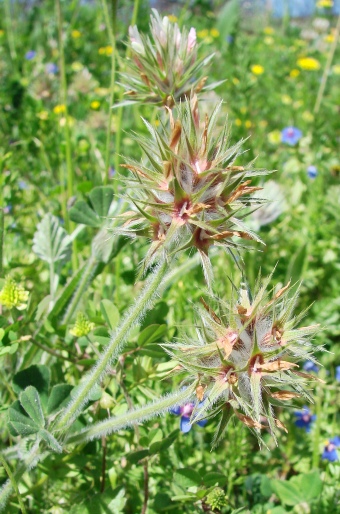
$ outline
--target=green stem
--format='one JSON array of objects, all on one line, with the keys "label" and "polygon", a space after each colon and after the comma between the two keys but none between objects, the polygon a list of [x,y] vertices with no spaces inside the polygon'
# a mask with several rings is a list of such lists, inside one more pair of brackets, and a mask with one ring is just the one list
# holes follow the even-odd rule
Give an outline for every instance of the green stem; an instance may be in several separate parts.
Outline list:
[{"label": "green stem", "polygon": [[66,313],[62,321],[64,325],[70,324],[69,323],[80,302],[81,301],[87,286],[96,269],[98,262],[92,257],[90,257],[83,271],[83,274],[76,291],[70,303]]},{"label": "green stem", "polygon": [[11,484],[17,496],[20,507],[22,514],[27,514],[27,512],[21,496],[18,487],[17,483],[13,474],[11,470],[4,457],[3,457],[0,452],[0,461],[2,464],[9,478]]},{"label": "green stem", "polygon": [[34,444],[34,445],[24,461],[20,463],[17,467],[15,472],[13,476],[14,482],[10,479],[4,484],[0,490],[0,512],[4,510],[7,504],[9,498],[13,491],[15,481],[16,485],[27,470],[35,466],[37,459],[41,459],[44,455],[39,453],[39,442]]},{"label": "green stem", "polygon": [[[121,145],[122,131],[122,127],[123,107],[119,107],[117,114],[116,130],[115,145],[115,170],[118,171],[120,164],[120,155]],[[134,8],[131,20],[131,26],[134,26],[136,23],[139,7],[139,0],[134,0]],[[118,180],[114,182],[115,194],[119,193],[118,192]],[[126,53],[126,58],[129,58],[131,51],[129,46]]]},{"label": "green stem", "polygon": [[11,59],[13,62],[16,61],[17,57],[15,46],[15,39],[13,34],[14,34],[12,23],[12,18],[11,11],[10,0],[5,0],[4,4],[5,14],[6,33],[10,52]]},{"label": "green stem", "polygon": [[3,269],[3,253],[4,235],[4,214],[3,209],[1,204],[0,207],[0,275],[2,275]]},{"label": "green stem", "polygon": [[321,427],[322,413],[323,392],[321,385],[319,385],[316,392],[316,420],[313,433],[313,448],[312,465],[312,469],[317,469],[319,465],[320,454],[319,447]]},{"label": "green stem", "polygon": [[155,270],[149,278],[139,296],[132,307],[127,313],[120,325],[112,335],[109,343],[95,365],[86,376],[77,389],[76,394],[57,421],[54,427],[55,431],[64,431],[79,413],[81,409],[87,402],[92,389],[105,373],[112,360],[117,354],[131,330],[138,322],[147,309],[151,307],[153,301],[161,286],[168,268],[168,264],[165,259]]},{"label": "green stem", "polygon": [[114,103],[115,74],[116,68],[116,38],[115,40],[116,26],[117,0],[112,0],[112,29],[111,24],[107,2],[106,0],[102,0],[102,5],[104,14],[105,22],[108,32],[110,43],[112,47],[111,64],[110,96],[109,99],[109,116],[106,136],[105,159],[105,165],[104,184],[107,184],[109,180],[110,164],[110,142],[111,136],[112,114],[112,107]]},{"label": "green stem", "polygon": [[145,405],[137,409],[131,410],[125,413],[120,416],[108,418],[107,420],[98,423],[77,433],[70,435],[66,440],[66,444],[79,444],[90,440],[97,439],[110,434],[125,427],[132,426],[142,421],[145,421],[167,411],[172,407],[182,404],[189,400],[192,396],[195,390],[196,384],[192,384],[191,386],[166,396],[162,397],[154,402]]},{"label": "green stem", "polygon": [[322,100],[324,93],[330,69],[339,38],[340,28],[340,15],[339,15],[335,32],[334,42],[333,40],[327,59],[327,60],[322,77],[316,101],[314,108],[314,112],[316,115],[319,111]]},{"label": "green stem", "polygon": [[[65,64],[65,59],[63,41],[63,21],[60,0],[56,0],[57,19],[58,29],[59,62],[60,68],[60,72],[61,88],[60,92],[61,96],[61,102],[65,107],[65,123],[64,127],[65,149],[66,158],[67,180],[67,196],[69,199],[73,196],[74,186],[74,175],[72,163],[72,147],[67,102],[67,86]],[[73,225],[70,221],[67,209],[67,199],[64,194],[63,203],[64,201],[63,210],[66,216],[65,219],[65,226],[67,231],[73,231]],[[75,239],[72,244],[73,249],[72,256],[72,266],[74,272],[77,268],[77,245]]]}]

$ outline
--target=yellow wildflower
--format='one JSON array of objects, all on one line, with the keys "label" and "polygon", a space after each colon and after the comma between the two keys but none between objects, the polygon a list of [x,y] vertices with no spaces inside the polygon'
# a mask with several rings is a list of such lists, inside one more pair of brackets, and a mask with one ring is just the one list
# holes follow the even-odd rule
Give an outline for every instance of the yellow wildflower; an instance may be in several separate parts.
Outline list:
[{"label": "yellow wildflower", "polygon": [[214,38],[218,38],[220,35],[220,33],[218,29],[214,28],[213,27],[210,31],[210,35]]},{"label": "yellow wildflower", "polygon": [[332,33],[329,34],[324,37],[325,42],[330,43],[334,42],[335,38],[335,35]]},{"label": "yellow wildflower", "polygon": [[292,103],[292,99],[289,95],[285,94],[284,93],[281,97],[281,100],[283,104],[288,105]]},{"label": "yellow wildflower", "polygon": [[201,39],[203,39],[207,37],[209,33],[208,30],[209,29],[204,29],[197,32],[197,37]]},{"label": "yellow wildflower", "polygon": [[270,143],[275,145],[280,143],[281,141],[281,133],[279,130],[275,130],[271,132],[270,131],[267,136]]},{"label": "yellow wildflower", "polygon": [[175,23],[179,20],[178,19],[177,16],[176,16],[172,14],[171,14],[167,16],[169,17],[168,18],[170,22]]},{"label": "yellow wildflower", "polygon": [[109,45],[108,46],[99,48],[98,52],[100,55],[104,55],[109,56],[111,55],[113,51],[113,47]]},{"label": "yellow wildflower", "polygon": [[334,66],[333,64],[332,70],[335,75],[340,75],[340,64],[335,64]]},{"label": "yellow wildflower", "polygon": [[303,120],[307,122],[311,122],[314,121],[314,117],[312,113],[309,111],[304,111],[301,116]]},{"label": "yellow wildflower", "polygon": [[74,326],[70,331],[71,335],[72,335],[79,338],[85,336],[94,329],[95,325],[94,323],[90,322],[86,316],[83,313],[79,312],[77,314],[76,321]]},{"label": "yellow wildflower", "polygon": [[95,101],[92,101],[90,105],[92,109],[97,110],[98,110],[100,106],[100,102],[97,100],[93,100]]},{"label": "yellow wildflower", "polygon": [[72,63],[71,66],[72,71],[77,72],[81,71],[84,67],[83,64],[77,61],[76,61]]},{"label": "yellow wildflower", "polygon": [[243,115],[244,114],[247,112],[247,107],[246,106],[242,106],[240,109],[240,111]]},{"label": "yellow wildflower", "polygon": [[1,29],[0,32],[0,37],[4,36],[5,33],[4,30]]},{"label": "yellow wildflower", "polygon": [[66,106],[63,104],[58,104],[60,105],[56,105],[53,109],[53,112],[56,114],[60,114],[65,112],[66,110]]},{"label": "yellow wildflower", "polygon": [[272,45],[274,42],[274,38],[273,38],[269,36],[265,37],[264,40],[265,44],[270,45]]},{"label": "yellow wildflower", "polygon": [[235,76],[232,80],[232,81],[234,85],[238,85],[240,82],[241,81],[237,78]]},{"label": "yellow wildflower", "polygon": [[333,0],[319,0],[316,5],[320,8],[331,8],[333,5]]},{"label": "yellow wildflower", "polygon": [[41,111],[36,114],[36,116],[41,120],[47,120],[49,115],[48,111],[44,110]]},{"label": "yellow wildflower", "polygon": [[291,73],[289,74],[291,78],[296,78],[300,73],[301,72],[297,69],[293,69],[289,72]]},{"label": "yellow wildflower", "polygon": [[275,34],[273,33],[275,32],[273,27],[267,26],[266,28],[265,26],[263,30],[264,34],[269,35]]},{"label": "yellow wildflower", "polygon": [[62,127],[66,126],[66,122],[67,122],[69,127],[72,127],[74,125],[75,121],[75,119],[73,117],[69,116],[67,118],[65,117],[61,117],[59,121],[59,125]]},{"label": "yellow wildflower", "polygon": [[261,65],[256,64],[251,66],[251,72],[255,75],[260,75],[264,73],[264,67]]},{"label": "yellow wildflower", "polygon": [[241,126],[242,124],[242,122],[238,117],[235,121],[235,125],[237,126]]},{"label": "yellow wildflower", "polygon": [[252,122],[250,120],[246,120],[245,123],[245,127],[249,129],[250,128],[252,127]]},{"label": "yellow wildflower", "polygon": [[72,30],[71,33],[72,38],[76,39],[80,38],[82,34],[81,33],[80,31],[75,29],[76,30]]},{"label": "yellow wildflower", "polygon": [[298,66],[304,70],[315,71],[313,70],[318,70],[320,69],[320,65],[319,61],[312,57],[304,57],[306,58],[302,58],[298,59],[297,64]]},{"label": "yellow wildflower", "polygon": [[261,128],[266,128],[268,124],[267,120],[260,120],[259,125]]},{"label": "yellow wildflower", "polygon": [[15,280],[8,276],[5,279],[4,285],[0,293],[0,304],[4,305],[8,309],[17,308],[18,310],[22,310],[26,308],[29,295],[29,292],[25,290],[20,284],[17,284]]}]

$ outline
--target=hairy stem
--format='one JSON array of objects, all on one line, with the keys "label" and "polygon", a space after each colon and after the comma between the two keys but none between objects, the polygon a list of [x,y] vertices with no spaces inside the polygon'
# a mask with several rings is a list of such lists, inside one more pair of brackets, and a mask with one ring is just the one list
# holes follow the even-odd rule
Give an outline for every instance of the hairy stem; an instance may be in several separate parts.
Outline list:
[{"label": "hairy stem", "polygon": [[77,389],[77,393],[56,422],[54,429],[57,431],[65,431],[70,423],[74,420],[79,413],[81,409],[87,402],[92,389],[105,373],[112,360],[120,349],[129,333],[152,303],[160,288],[168,267],[168,263],[165,259],[154,271],[148,280],[132,308],[130,309],[118,328],[113,332],[109,343],[95,365],[87,374],[82,382]]},{"label": "hairy stem", "polygon": [[17,482],[11,470],[4,457],[3,457],[0,452],[0,461],[2,464],[9,478],[11,484],[17,496],[18,501],[22,512],[22,514],[27,514],[27,512],[21,496],[18,487]]},{"label": "hairy stem", "polygon": [[82,430],[83,431],[70,435],[66,440],[66,444],[79,444],[91,440],[100,438],[104,435],[108,435],[116,431],[136,424],[144,420],[150,419],[167,411],[174,406],[183,404],[191,398],[195,390],[196,384],[192,384],[191,386],[166,396],[162,397],[156,401],[136,409],[128,411],[120,416],[108,418],[107,420],[100,422]]}]

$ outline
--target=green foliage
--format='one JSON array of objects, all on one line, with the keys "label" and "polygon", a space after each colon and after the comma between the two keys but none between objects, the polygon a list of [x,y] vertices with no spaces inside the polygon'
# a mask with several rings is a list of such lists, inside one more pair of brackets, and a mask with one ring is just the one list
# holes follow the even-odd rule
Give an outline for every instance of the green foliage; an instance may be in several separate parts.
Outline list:
[{"label": "green foliage", "polygon": [[[157,513],[336,514],[340,511],[340,462],[320,458],[327,441],[339,433],[339,387],[335,367],[340,365],[339,334],[339,214],[338,99],[339,47],[327,69],[336,20],[320,9],[317,18],[294,22],[244,17],[240,2],[195,0],[181,9],[181,2],[170,4],[178,24],[158,18],[150,36],[148,1],[132,2],[101,2],[107,5],[116,47],[113,53],[103,8],[90,2],[62,2],[59,22],[51,0],[26,6],[21,2],[0,2],[0,264],[1,452],[9,467],[0,467],[0,510],[16,514],[23,501],[28,514]],[[243,393],[248,397],[243,408],[263,425],[263,409],[273,423],[273,405],[288,431],[279,434],[277,447],[266,428],[261,428],[261,449],[252,433],[238,421],[227,404],[215,402],[222,390],[205,388],[202,371],[195,369],[190,381],[182,370],[198,365],[191,353],[168,355],[164,350],[169,343],[179,348],[185,337],[198,349],[218,311],[215,305],[230,304],[241,281],[253,291],[259,270],[266,277],[276,267],[267,289],[278,283],[278,290],[291,280],[295,305],[288,305],[294,326],[297,312],[306,312],[306,325],[322,325],[314,341],[298,327],[288,329],[306,340],[307,356],[296,344],[287,360],[302,365],[322,345],[326,351],[316,353],[320,368],[303,399],[265,402],[271,391],[285,388],[285,371],[272,372],[254,409],[251,403],[260,390],[255,379]],[[214,248],[202,255],[207,274],[214,269],[212,311],[200,310],[197,319],[194,307],[205,292],[204,277],[189,249],[182,248],[177,260],[163,265],[170,273],[150,297],[143,296],[155,270],[139,263],[155,264],[164,254],[148,252],[155,212],[165,229],[174,196],[179,203],[189,188],[197,205],[185,226],[182,246],[189,242],[194,224],[198,234],[212,228],[208,241],[216,243],[222,223],[238,233],[238,239],[225,232],[228,254]],[[231,216],[214,219],[207,193],[234,176],[228,194],[249,178],[244,173],[252,173],[253,187],[266,187],[233,201]],[[205,428],[194,424],[186,435],[178,429],[183,418],[168,411],[203,395],[203,410],[209,418]],[[197,170],[193,152],[199,154],[200,171],[210,158],[216,183],[187,183],[183,163],[177,164],[180,149],[186,170]],[[308,398],[315,400],[310,409],[317,417],[309,433],[295,425],[294,409],[300,410]],[[281,140],[281,130],[292,125],[302,130],[302,138],[292,147]],[[185,102],[194,87],[199,95],[202,86],[206,90],[199,100],[201,121],[197,132],[196,110]],[[131,228],[128,218],[145,238],[131,243],[117,233]],[[266,246],[242,241],[247,251],[235,252],[237,241],[254,236]],[[317,69],[307,71],[299,63],[300,57],[314,57]],[[319,109],[314,108],[323,74],[328,79]],[[64,46],[65,82],[60,75],[63,58],[57,44],[59,29]],[[83,390],[84,395],[66,424],[61,423]],[[295,381],[289,392],[305,383],[305,377],[289,373]],[[168,181],[169,161],[182,184]],[[145,177],[167,179],[173,198],[166,196],[163,183]],[[178,248],[177,232],[168,233],[171,250]],[[255,158],[259,173],[240,168]],[[275,302],[271,319],[279,320],[282,304]],[[172,107],[181,100],[176,114],[154,106],[162,104]],[[181,122],[180,145],[176,147],[175,119]],[[166,34],[168,39],[157,55],[153,47]],[[210,370],[223,355],[215,346]],[[270,181],[261,175],[263,169],[277,169]],[[6,474],[9,468],[19,487],[19,496]],[[220,99],[210,90],[223,83],[217,90],[224,103],[211,114]],[[139,35],[144,46],[143,71],[140,67]],[[250,316],[245,336],[260,319]],[[319,172],[314,180],[306,172],[312,164]],[[204,148],[206,122],[210,126],[208,146]],[[73,335],[78,319],[86,329]],[[174,39],[180,29],[183,53]],[[237,142],[245,139],[246,156]],[[129,24],[139,26],[129,36]],[[157,78],[157,86],[150,86],[150,77]],[[136,167],[133,182],[128,168]],[[230,132],[223,131],[227,115]]]}]

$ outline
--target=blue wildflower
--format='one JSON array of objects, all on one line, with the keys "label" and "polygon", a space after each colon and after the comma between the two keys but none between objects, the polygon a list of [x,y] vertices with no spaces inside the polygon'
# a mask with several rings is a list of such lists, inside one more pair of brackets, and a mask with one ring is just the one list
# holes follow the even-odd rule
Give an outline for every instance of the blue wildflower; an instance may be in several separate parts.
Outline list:
[{"label": "blue wildflower", "polygon": [[337,366],[336,369],[336,374],[335,376],[337,381],[340,382],[340,366]]},{"label": "blue wildflower", "polygon": [[45,68],[47,73],[50,74],[54,74],[58,73],[59,69],[57,65],[54,63],[47,63]]},{"label": "blue wildflower", "polygon": [[313,372],[317,373],[319,372],[319,368],[313,361],[307,360],[303,365],[303,369],[308,372],[314,371]]},{"label": "blue wildflower", "polygon": [[324,448],[324,450],[322,454],[322,459],[327,460],[331,462],[338,461],[339,459],[337,448],[340,447],[340,437],[338,436],[337,436],[332,439],[330,439]]},{"label": "blue wildflower", "polygon": [[[190,422],[190,418],[195,406],[194,403],[187,403],[182,406],[171,409],[170,412],[176,415],[177,415],[181,416],[180,423],[180,430],[184,433],[186,433],[190,431],[192,426]],[[207,424],[207,420],[201,420],[196,423],[200,426],[203,427]]]},{"label": "blue wildflower", "polygon": [[295,425],[300,428],[304,428],[306,432],[310,432],[312,423],[316,420],[316,415],[312,415],[309,408],[305,406],[304,406],[302,410],[303,411],[295,411],[294,414],[296,417]]},{"label": "blue wildflower", "polygon": [[235,38],[231,35],[227,35],[225,38],[225,39],[229,44],[233,43],[234,39]]},{"label": "blue wildflower", "polygon": [[309,165],[307,169],[307,174],[309,178],[313,180],[317,177],[318,173],[317,167],[313,165]]},{"label": "blue wildflower", "polygon": [[36,55],[36,51],[32,50],[28,51],[25,55],[25,59],[30,61],[30,60],[34,59]]},{"label": "blue wildflower", "polygon": [[287,127],[282,130],[281,135],[281,141],[292,146],[296,145],[296,144],[300,139],[302,137],[302,133],[298,128],[294,127]]}]

